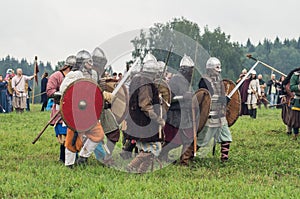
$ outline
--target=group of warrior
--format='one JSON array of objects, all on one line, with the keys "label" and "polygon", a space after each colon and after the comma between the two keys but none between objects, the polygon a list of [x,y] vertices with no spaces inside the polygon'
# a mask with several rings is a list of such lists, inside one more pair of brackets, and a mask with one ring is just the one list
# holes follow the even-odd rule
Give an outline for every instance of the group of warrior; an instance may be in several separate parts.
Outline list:
[{"label": "group of warrior", "polygon": [[[173,149],[182,146],[181,156],[178,161],[180,165],[188,166],[199,148],[207,146],[212,139],[221,144],[221,161],[226,163],[232,138],[226,118],[226,106],[230,100],[226,95],[221,76],[221,65],[220,60],[214,57],[209,58],[206,64],[206,72],[199,81],[198,88],[206,91],[208,96],[208,106],[200,107],[201,111],[206,108],[208,112],[204,127],[199,130],[194,123],[202,119],[198,109],[195,114],[193,103],[194,94],[191,88],[191,83],[195,66],[193,61],[189,56],[183,55],[178,72],[171,77],[166,87],[170,87],[170,102],[162,100],[161,86],[166,64],[159,62],[152,54],[148,53],[141,63],[141,69],[131,74],[129,86],[128,114],[125,119],[127,127],[123,129],[124,147],[121,157],[126,158],[123,152],[131,152],[133,145],[138,149],[137,153],[126,167],[127,171],[142,173],[146,172],[155,159],[159,161],[169,161],[169,152]],[[61,69],[50,75],[47,86],[47,96],[55,99],[51,115],[57,117],[51,122],[55,129],[56,136],[60,144],[60,160],[68,167],[72,168],[77,165],[86,164],[88,158],[94,153],[99,157],[99,152],[104,152],[103,163],[109,165],[113,163],[112,156],[114,148],[120,137],[120,126],[111,110],[113,95],[105,89],[106,79],[102,76],[107,61],[103,51],[97,47],[91,54],[83,49],[75,56],[69,56]],[[103,91],[104,101],[104,108],[98,122],[89,130],[82,133],[68,127],[57,112],[60,111],[60,97],[71,83],[81,78],[87,78],[99,84]],[[289,127],[294,128],[294,133],[298,135],[300,107],[300,101],[299,70],[295,70],[290,75],[290,91],[295,93],[292,101],[285,108],[285,115],[289,116]],[[256,107],[249,106],[253,116],[256,114]],[[248,85],[255,86],[256,81],[250,81]],[[251,89],[250,96],[256,92]],[[251,80],[255,79],[253,72]],[[106,137],[106,142],[104,145],[104,137]],[[195,138],[195,128],[197,130]]]},{"label": "group of warrior", "polygon": [[[182,152],[179,161],[181,165],[187,166],[198,149],[205,146],[214,138],[215,142],[221,143],[221,161],[224,162],[228,160],[229,147],[232,140],[231,134],[226,119],[226,105],[227,101],[221,77],[221,63],[217,58],[213,57],[208,60],[206,66],[206,74],[202,76],[198,85],[199,89],[205,89],[211,97],[209,106],[201,108],[210,108],[206,123],[201,132],[197,132],[198,138],[194,139],[195,117],[192,113],[192,102],[193,94],[191,88],[192,75],[195,65],[192,59],[188,56],[183,56],[178,73],[172,76],[168,83],[171,92],[171,100],[166,109],[162,110],[162,99],[159,87],[163,77],[164,64],[158,61],[150,52],[144,59],[140,70],[131,76],[129,87],[129,101],[128,114],[126,118],[126,127],[123,131],[125,143],[123,152],[127,152],[133,149],[132,144],[139,150],[137,154],[126,167],[127,171],[142,173],[146,172],[154,159],[168,161],[168,153],[173,149],[182,146]],[[47,88],[47,96],[55,99],[51,115],[56,117],[51,123],[55,129],[56,136],[60,144],[60,160],[68,167],[72,168],[77,165],[86,164],[88,159],[95,151],[95,155],[105,147],[106,156],[102,160],[104,164],[110,165],[114,148],[120,137],[120,127],[111,110],[111,102],[114,97],[110,92],[105,91],[105,78],[100,77],[104,72],[104,67],[106,63],[104,53],[100,48],[96,48],[92,54],[84,50],[80,51],[76,56],[69,56],[66,60],[64,66],[49,77]],[[68,128],[58,113],[60,109],[60,97],[71,83],[82,78],[87,78],[97,82],[102,88],[105,101],[103,112],[96,125],[86,132],[78,132]],[[104,145],[104,136],[108,140]]]}]

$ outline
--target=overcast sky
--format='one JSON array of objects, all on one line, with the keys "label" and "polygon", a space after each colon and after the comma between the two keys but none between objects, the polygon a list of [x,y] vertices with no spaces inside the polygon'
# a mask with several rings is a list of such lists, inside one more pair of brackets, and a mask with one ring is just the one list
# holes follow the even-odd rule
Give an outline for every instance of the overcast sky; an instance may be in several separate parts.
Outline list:
[{"label": "overcast sky", "polygon": [[231,35],[231,41],[236,41],[245,44],[248,38],[255,44],[267,37],[273,41],[277,35],[282,40],[286,38],[291,39],[300,37],[299,13],[300,1],[294,0],[274,1],[254,0],[250,1],[236,0],[210,0],[206,1],[198,0],[107,0],[68,0],[0,0],[0,22],[1,26],[0,35],[0,57],[11,55],[18,59],[25,58],[32,62],[36,54],[41,61],[50,61],[53,66],[60,60],[64,60],[69,54],[76,54],[79,50],[84,49],[91,51],[97,46],[118,34],[142,28],[148,28],[156,22],[164,23],[174,18],[183,16],[187,19],[198,24],[202,30],[207,25],[212,30],[219,27],[227,34]]}]

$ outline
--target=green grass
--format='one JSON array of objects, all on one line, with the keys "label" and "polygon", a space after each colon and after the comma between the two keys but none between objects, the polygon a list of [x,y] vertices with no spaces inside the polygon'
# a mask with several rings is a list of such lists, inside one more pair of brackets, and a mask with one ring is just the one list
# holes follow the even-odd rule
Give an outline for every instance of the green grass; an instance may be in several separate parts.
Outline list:
[{"label": "green grass", "polygon": [[14,113],[8,114],[0,114],[0,198],[299,198],[300,192],[300,174],[299,141],[293,141],[285,133],[285,127],[281,121],[280,110],[258,110],[258,118],[254,120],[244,116],[239,118],[235,125],[231,129],[233,140],[230,153],[230,162],[224,165],[219,162],[220,146],[217,144],[217,153],[213,157],[210,152],[205,158],[197,158],[191,167],[187,168],[171,165],[155,172],[142,175],[136,174],[131,174],[113,169],[104,167],[93,158],[90,158],[88,167],[78,167],[72,170],[66,168],[57,161],[59,150],[53,128],[49,127],[39,141],[34,146],[31,142],[49,119],[49,112],[39,112],[40,105],[34,105],[32,112],[19,115]]}]

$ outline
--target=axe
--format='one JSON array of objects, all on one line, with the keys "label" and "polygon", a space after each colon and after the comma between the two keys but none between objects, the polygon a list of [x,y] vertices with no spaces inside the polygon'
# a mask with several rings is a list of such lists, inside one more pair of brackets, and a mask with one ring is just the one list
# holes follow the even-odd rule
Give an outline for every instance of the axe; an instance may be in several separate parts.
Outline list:
[{"label": "axe", "polygon": [[274,71],[286,77],[287,77],[287,75],[278,70],[267,64],[261,61],[256,58],[255,58],[251,56],[253,55],[250,54],[246,55],[248,58],[253,60],[259,63],[260,63],[266,67],[272,70],[273,71]]}]

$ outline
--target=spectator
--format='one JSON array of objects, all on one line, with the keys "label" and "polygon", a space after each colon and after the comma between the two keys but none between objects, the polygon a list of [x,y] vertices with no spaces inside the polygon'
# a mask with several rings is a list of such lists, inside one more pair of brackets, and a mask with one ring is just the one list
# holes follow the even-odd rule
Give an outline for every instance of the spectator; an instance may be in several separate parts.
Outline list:
[{"label": "spectator", "polygon": [[259,82],[256,76],[256,71],[254,70],[252,70],[251,74],[250,81],[248,89],[248,95],[246,104],[247,104],[249,112],[251,118],[256,119],[257,108],[257,104],[258,100],[261,95],[261,92]]},{"label": "spectator", "polygon": [[0,75],[0,113],[6,113],[8,109],[7,93],[7,82],[4,80],[2,75]]},{"label": "spectator", "polygon": [[8,108],[7,112],[12,112],[13,110],[12,102],[13,96],[12,81],[12,79],[15,75],[13,70],[12,69],[8,69],[6,73],[7,73],[6,76],[5,80],[7,81],[8,85],[7,84],[8,98]]},{"label": "spectator", "polygon": [[25,108],[26,108],[26,99],[28,95],[28,94],[25,89],[25,85],[26,81],[31,80],[36,76],[36,74],[29,76],[23,75],[22,69],[20,68],[17,69],[17,74],[16,76],[12,78],[12,87],[14,92],[13,95],[13,105],[16,110],[17,113],[23,113]]},{"label": "spectator", "polygon": [[30,97],[30,94],[32,90],[29,84],[28,80],[26,80],[25,85],[25,92],[27,93],[26,102],[26,111],[30,111],[30,99],[29,101]]},{"label": "spectator", "polygon": [[[281,103],[281,99],[284,94],[283,95],[282,84],[285,79],[285,76],[282,75],[280,78],[276,87],[278,94],[278,95],[277,99],[276,104],[280,104]],[[281,107],[283,106],[280,105],[276,106],[276,108],[283,108]]]},{"label": "spectator", "polygon": [[259,73],[258,78],[261,91],[261,96],[259,100],[258,105],[259,109],[261,109],[261,104],[264,104],[264,106],[267,110],[267,107],[268,102],[265,92],[266,84],[264,80],[263,81],[263,77],[261,73],[260,75]]},{"label": "spectator", "polygon": [[115,80],[117,80],[117,73],[115,72],[112,74],[112,78]]},{"label": "spectator", "polygon": [[275,74],[272,74],[271,76],[271,80],[269,80],[267,84],[268,88],[268,94],[270,97],[270,105],[273,106],[277,101],[278,96],[278,92],[276,88],[279,83],[275,78]]},{"label": "spectator", "polygon": [[243,69],[241,74],[240,74],[239,78],[236,82],[237,85],[244,77],[247,73],[247,70],[245,69]]},{"label": "spectator", "polygon": [[121,81],[123,76],[122,73],[119,73],[118,76],[118,81]]},{"label": "spectator", "polygon": [[46,91],[48,80],[48,74],[46,71],[43,75],[42,79],[41,80],[41,100],[42,106],[41,111],[45,111],[44,110],[47,106],[48,99],[47,96]]},{"label": "spectator", "polygon": [[[245,115],[249,115],[248,107],[247,106],[246,101],[247,103],[248,93],[248,89],[250,81],[250,78],[247,77],[244,82],[240,85],[239,89],[241,97],[241,109],[240,116]],[[237,84],[244,78],[247,73],[247,70],[245,69],[243,69],[241,74],[240,74],[239,78],[236,82]]]}]

